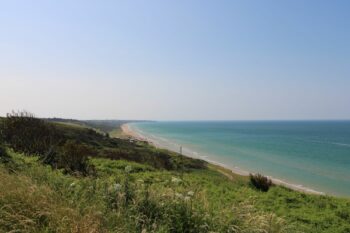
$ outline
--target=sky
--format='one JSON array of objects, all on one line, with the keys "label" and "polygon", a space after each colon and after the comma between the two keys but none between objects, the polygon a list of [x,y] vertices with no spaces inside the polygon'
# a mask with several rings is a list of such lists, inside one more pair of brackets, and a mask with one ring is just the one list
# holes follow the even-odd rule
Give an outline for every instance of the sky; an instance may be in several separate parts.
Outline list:
[{"label": "sky", "polygon": [[350,1],[300,0],[272,1],[268,0],[218,1],[191,0],[95,1],[86,0],[36,1],[0,0],[0,117],[13,110],[27,110],[40,117],[56,117],[82,119],[135,119],[158,120],[275,120],[332,119],[350,119]]}]

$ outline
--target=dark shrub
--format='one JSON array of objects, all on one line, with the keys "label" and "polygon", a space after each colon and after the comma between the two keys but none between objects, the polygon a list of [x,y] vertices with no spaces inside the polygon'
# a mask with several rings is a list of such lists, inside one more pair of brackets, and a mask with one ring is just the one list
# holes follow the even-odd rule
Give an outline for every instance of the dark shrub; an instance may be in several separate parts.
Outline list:
[{"label": "dark shrub", "polygon": [[53,146],[49,148],[49,149],[45,154],[41,156],[41,162],[44,162],[42,163],[50,165],[54,168],[57,168],[58,164],[58,162],[60,154],[58,147],[54,146]]},{"label": "dark shrub", "polygon": [[60,169],[64,169],[65,172],[69,173],[73,173],[83,175],[88,175],[94,173],[94,169],[92,165],[89,164],[88,160],[89,156],[93,156],[97,153],[92,148],[83,144],[79,144],[74,141],[69,140],[62,146],[58,152],[53,151],[52,153],[60,153],[57,156],[53,155],[52,157],[57,159],[52,159],[54,162],[53,166]]},{"label": "dark shrub", "polygon": [[1,144],[1,141],[0,143],[0,163],[7,163],[11,161],[11,157],[7,154],[7,151],[5,147],[3,147],[5,146]]},{"label": "dark shrub", "polygon": [[59,136],[55,127],[50,123],[40,119],[35,118],[33,114],[26,112],[12,112],[11,114],[7,114],[7,116],[4,120],[2,130],[2,134],[4,141],[8,143],[15,151],[23,153],[30,155],[37,155],[42,156],[49,151],[52,145],[60,143]]},{"label": "dark shrub", "polygon": [[250,181],[253,186],[259,190],[264,191],[262,192],[267,192],[272,185],[272,181],[265,176],[264,176],[260,174],[250,174]]}]

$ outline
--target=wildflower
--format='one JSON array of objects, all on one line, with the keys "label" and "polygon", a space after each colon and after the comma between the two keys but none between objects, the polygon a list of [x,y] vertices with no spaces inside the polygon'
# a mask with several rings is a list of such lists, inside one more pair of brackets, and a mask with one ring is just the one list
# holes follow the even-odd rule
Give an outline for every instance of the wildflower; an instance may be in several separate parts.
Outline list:
[{"label": "wildflower", "polygon": [[177,184],[181,183],[181,179],[174,177],[173,176],[171,181],[176,184]]},{"label": "wildflower", "polygon": [[178,199],[183,199],[185,197],[180,193],[175,193],[175,197],[180,198]]},{"label": "wildflower", "polygon": [[184,200],[187,201],[188,201],[192,198],[189,196],[185,196]]},{"label": "wildflower", "polygon": [[157,228],[157,224],[155,223],[153,223],[152,226],[153,229],[156,229]]},{"label": "wildflower", "polygon": [[116,192],[117,190],[117,192],[121,190],[122,187],[121,184],[117,183],[113,185],[115,186],[113,187]]},{"label": "wildflower", "polygon": [[192,191],[190,191],[186,194],[191,197],[194,195],[194,192]]},{"label": "wildflower", "polygon": [[132,171],[132,167],[129,165],[125,167],[125,171],[126,173],[130,173]]}]

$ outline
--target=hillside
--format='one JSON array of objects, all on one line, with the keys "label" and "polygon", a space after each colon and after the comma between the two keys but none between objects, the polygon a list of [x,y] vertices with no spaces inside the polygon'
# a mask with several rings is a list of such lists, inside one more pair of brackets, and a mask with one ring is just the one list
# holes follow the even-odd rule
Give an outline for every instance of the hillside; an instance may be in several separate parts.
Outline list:
[{"label": "hillside", "polygon": [[0,151],[0,232],[183,232],[345,232],[350,232],[350,200],[326,196],[311,195],[298,192],[279,186],[273,186],[266,192],[259,191],[250,183],[248,178],[236,175],[227,170],[202,161],[184,157],[178,154],[164,150],[157,149],[145,143],[110,137],[105,134],[114,130],[108,122],[103,126],[102,120],[97,126],[78,121],[66,123],[39,120],[25,114],[13,116],[9,119],[1,119],[1,134],[2,144]]}]

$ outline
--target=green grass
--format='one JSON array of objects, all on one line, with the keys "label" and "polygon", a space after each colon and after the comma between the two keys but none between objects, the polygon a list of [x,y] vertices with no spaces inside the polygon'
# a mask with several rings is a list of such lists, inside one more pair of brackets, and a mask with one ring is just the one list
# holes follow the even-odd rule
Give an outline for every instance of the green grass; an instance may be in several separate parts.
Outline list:
[{"label": "green grass", "polygon": [[94,210],[95,204],[87,205],[80,209],[73,203],[73,199],[68,202],[69,191],[68,187],[75,179],[68,177],[57,171],[52,171],[51,168],[40,165],[35,159],[31,159],[12,153],[14,159],[13,168],[9,172],[8,167],[0,166],[0,232],[87,232],[91,230],[91,232],[98,232],[101,216],[102,215]]},{"label": "green grass", "polygon": [[123,160],[114,160],[97,158],[93,158],[92,160],[91,158],[91,162],[95,167],[99,174],[97,175],[101,176],[110,175],[120,174],[120,172],[124,172],[124,171],[127,166],[131,166],[133,168],[132,170],[133,174],[135,172],[145,172],[154,171],[155,169],[149,165],[141,164],[134,162]]},{"label": "green grass", "polygon": [[[89,228],[94,232],[140,232],[145,229],[149,232],[187,232],[185,231],[173,231],[172,227],[193,229],[197,228],[202,230],[189,232],[231,232],[232,227],[242,229],[237,232],[253,232],[258,229],[264,229],[268,232],[348,232],[350,224],[349,217],[350,204],[349,200],[330,197],[305,194],[277,186],[272,187],[268,192],[260,192],[250,186],[248,180],[237,175],[230,178],[213,169],[194,169],[184,173],[182,177],[178,171],[169,171],[162,169],[156,169],[150,166],[133,162],[112,160],[99,158],[92,158],[91,163],[95,165],[98,173],[97,177],[77,177],[64,174],[60,171],[41,164],[36,157],[29,157],[11,152],[12,165],[0,165],[0,232],[5,232],[18,229],[22,232],[87,232]],[[130,202],[126,206],[125,201],[126,191],[131,198]],[[126,173],[126,167],[131,167],[131,171]],[[125,190],[126,182],[130,189]]]},{"label": "green grass", "polygon": [[[201,189],[202,185],[210,186],[223,178],[220,174],[214,171],[198,171],[185,174],[181,179],[178,173],[172,171],[158,170],[143,165],[125,161],[111,161],[100,159],[92,159],[99,174],[98,178],[86,177],[77,177],[66,175],[47,166],[41,165],[35,157],[27,157],[11,152],[13,163],[11,172],[6,166],[0,165],[0,179],[6,182],[1,182],[0,195],[0,231],[41,232],[182,232],[228,232],[233,228],[238,228],[249,231],[256,229],[281,228],[281,231],[268,231],[272,232],[288,232],[286,226],[291,227],[275,215],[260,211],[243,202],[237,205],[236,213],[231,205],[219,211],[218,202],[210,203],[211,191]],[[130,173],[126,172],[126,167],[131,168]],[[254,220],[254,225],[250,223]]]}]

